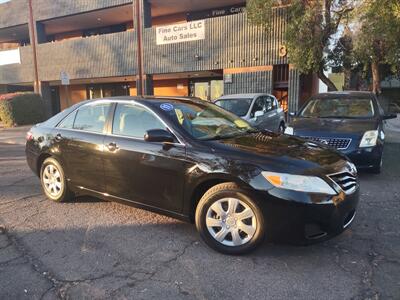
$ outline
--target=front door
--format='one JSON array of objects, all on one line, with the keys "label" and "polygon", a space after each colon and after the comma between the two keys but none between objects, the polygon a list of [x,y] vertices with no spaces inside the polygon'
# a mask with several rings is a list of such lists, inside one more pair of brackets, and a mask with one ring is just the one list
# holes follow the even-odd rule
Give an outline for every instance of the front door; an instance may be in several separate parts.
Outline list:
[{"label": "front door", "polygon": [[184,145],[178,144],[167,144],[144,141],[144,136],[147,130],[154,129],[166,129],[165,124],[152,112],[146,108],[137,104],[119,103],[115,110],[111,133],[105,137],[104,143],[105,153],[104,163],[107,193],[116,197],[178,213],[182,211],[182,207],[186,152]]},{"label": "front door", "polygon": [[250,122],[251,120],[252,125],[260,129],[266,129],[270,130],[275,131],[277,130],[279,126],[278,121],[279,117],[276,111],[275,99],[267,95],[263,96],[259,96],[254,102],[251,112],[251,117]]}]

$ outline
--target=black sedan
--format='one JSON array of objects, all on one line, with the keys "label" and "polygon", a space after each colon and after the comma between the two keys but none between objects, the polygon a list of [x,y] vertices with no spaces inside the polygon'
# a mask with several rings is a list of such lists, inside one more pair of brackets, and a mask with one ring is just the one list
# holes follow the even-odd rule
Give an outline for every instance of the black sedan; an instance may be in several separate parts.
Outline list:
[{"label": "black sedan", "polygon": [[118,201],[195,223],[202,237],[209,246],[223,253],[234,254],[244,253],[256,247],[264,238],[302,243],[309,243],[326,239],[342,232],[352,221],[355,215],[359,194],[359,187],[355,167],[345,156],[324,146],[297,138],[256,130],[245,121],[213,104],[193,99],[120,97],[115,99],[86,101],[67,109],[45,122],[34,126],[27,135],[26,153],[29,166],[40,178],[44,192],[48,198],[56,202],[72,200],[78,195],[90,195],[107,200]]},{"label": "black sedan", "polygon": [[298,113],[291,114],[293,118],[288,127],[286,128],[285,133],[298,136],[328,145],[340,151],[349,157],[356,166],[360,169],[367,169],[375,173],[380,173],[382,164],[382,158],[385,135],[384,130],[384,120],[392,118],[396,118],[396,115],[386,115],[375,95],[369,92],[333,92],[315,95],[302,107]]}]

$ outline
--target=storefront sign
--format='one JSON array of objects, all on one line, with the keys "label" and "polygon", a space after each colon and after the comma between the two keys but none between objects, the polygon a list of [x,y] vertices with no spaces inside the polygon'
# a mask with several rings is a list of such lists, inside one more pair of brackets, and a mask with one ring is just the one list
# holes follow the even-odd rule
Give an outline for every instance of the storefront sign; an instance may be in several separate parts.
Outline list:
[{"label": "storefront sign", "polygon": [[1,51],[0,52],[0,65],[19,64],[21,63],[20,56],[20,52],[19,48],[17,49]]},{"label": "storefront sign", "polygon": [[246,8],[245,5],[231,5],[233,6],[222,7],[209,10],[190,12],[187,15],[187,19],[188,21],[192,21],[202,19],[218,17],[235,14],[241,13],[245,12]]},{"label": "storefront sign", "polygon": [[160,45],[176,43],[192,41],[205,39],[205,23],[203,19],[198,21],[190,22],[186,23],[164,26],[156,27],[156,39],[157,45]]}]

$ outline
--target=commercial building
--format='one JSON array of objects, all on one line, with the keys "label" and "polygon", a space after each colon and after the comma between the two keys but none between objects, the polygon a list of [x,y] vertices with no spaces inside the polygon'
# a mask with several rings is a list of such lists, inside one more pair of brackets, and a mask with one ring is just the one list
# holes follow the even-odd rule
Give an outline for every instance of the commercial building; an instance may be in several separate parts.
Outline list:
[{"label": "commercial building", "polygon": [[77,0],[73,1],[61,0],[11,0],[0,5],[0,92],[35,89],[41,92],[46,102],[50,114],[84,99],[122,95],[136,95],[142,91],[147,95],[196,96],[206,100],[212,100],[223,94],[255,92],[274,93],[285,108],[296,110],[303,99],[316,90],[318,82],[313,75],[300,75],[288,58],[283,36],[287,22],[286,6],[274,8],[271,32],[248,22],[244,0]]}]

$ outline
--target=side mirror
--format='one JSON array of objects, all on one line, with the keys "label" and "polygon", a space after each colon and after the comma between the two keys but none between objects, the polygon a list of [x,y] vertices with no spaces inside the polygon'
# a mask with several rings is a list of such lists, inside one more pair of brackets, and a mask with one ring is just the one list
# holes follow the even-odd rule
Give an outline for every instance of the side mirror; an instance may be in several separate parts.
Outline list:
[{"label": "side mirror", "polygon": [[296,112],[289,112],[289,116],[294,117],[296,116]]},{"label": "side mirror", "polygon": [[260,110],[261,111],[257,111],[254,113],[254,117],[256,118],[260,117],[264,115],[264,111]]},{"label": "side mirror", "polygon": [[384,120],[397,118],[397,114],[388,114],[390,115],[385,115],[382,117]]},{"label": "side mirror", "polygon": [[144,140],[148,142],[157,142],[170,143],[174,142],[174,137],[169,131],[161,129],[153,129],[147,131],[144,136]]}]

